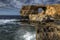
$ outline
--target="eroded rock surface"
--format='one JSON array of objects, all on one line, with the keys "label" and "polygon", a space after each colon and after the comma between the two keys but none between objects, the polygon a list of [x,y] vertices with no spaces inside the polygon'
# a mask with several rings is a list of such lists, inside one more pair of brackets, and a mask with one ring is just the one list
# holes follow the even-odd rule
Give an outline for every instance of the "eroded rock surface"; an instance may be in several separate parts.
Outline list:
[{"label": "eroded rock surface", "polygon": [[[35,21],[36,24],[35,24],[35,27],[36,27],[36,40],[60,40],[60,4],[46,5],[46,6],[41,6],[41,5],[32,5],[30,6],[28,5],[28,6],[24,6],[24,7],[23,6],[21,11],[21,16],[25,17],[26,16],[29,17],[29,20],[28,20],[30,23],[33,23],[33,21]],[[39,13],[38,11],[39,8],[42,8],[44,10]],[[38,22],[40,22],[39,24]],[[32,21],[32,22],[31,22]],[[36,25],[37,24],[37,25]]]}]

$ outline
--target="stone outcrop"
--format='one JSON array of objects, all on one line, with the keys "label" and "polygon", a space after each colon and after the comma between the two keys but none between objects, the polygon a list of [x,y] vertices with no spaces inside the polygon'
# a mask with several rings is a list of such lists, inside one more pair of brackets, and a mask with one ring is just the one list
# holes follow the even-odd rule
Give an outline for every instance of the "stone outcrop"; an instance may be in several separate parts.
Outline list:
[{"label": "stone outcrop", "polygon": [[58,4],[54,4],[56,5],[48,5],[45,13],[47,13],[45,14],[53,17],[55,17],[60,16],[60,5]]},{"label": "stone outcrop", "polygon": [[[39,5],[31,5],[23,6],[20,12],[21,12],[21,17],[22,15],[25,19],[25,16],[29,17],[26,19],[30,19],[28,20],[32,25],[33,22],[37,24],[35,24],[36,32],[36,40],[60,40],[60,4],[54,4],[52,5],[45,5],[47,6]],[[40,8],[42,8],[42,10],[39,14],[38,10]],[[31,21],[32,21],[32,22],[31,23]],[[40,22],[40,23],[39,24],[39,22]]]}]

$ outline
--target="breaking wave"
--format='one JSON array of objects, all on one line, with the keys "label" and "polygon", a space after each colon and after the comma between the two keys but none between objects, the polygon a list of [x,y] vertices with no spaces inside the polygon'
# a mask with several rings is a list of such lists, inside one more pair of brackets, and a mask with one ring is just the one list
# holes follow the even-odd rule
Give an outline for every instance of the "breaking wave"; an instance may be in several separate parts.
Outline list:
[{"label": "breaking wave", "polygon": [[35,32],[34,26],[33,28],[32,26],[27,24],[28,25],[23,24],[23,26],[19,21],[19,19],[0,19],[0,36],[1,40],[35,40],[35,35],[36,37]]},{"label": "breaking wave", "polygon": [[14,19],[0,19],[0,25],[8,23],[10,23],[15,22],[20,20]]}]

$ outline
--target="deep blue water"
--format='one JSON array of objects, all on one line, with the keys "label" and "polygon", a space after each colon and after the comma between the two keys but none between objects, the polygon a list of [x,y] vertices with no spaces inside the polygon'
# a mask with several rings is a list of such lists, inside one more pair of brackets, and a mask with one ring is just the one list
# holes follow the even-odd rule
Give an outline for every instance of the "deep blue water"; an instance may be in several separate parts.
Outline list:
[{"label": "deep blue water", "polygon": [[35,40],[35,35],[36,37],[35,32],[35,28],[32,26],[28,24],[23,24],[20,22],[16,22],[20,20],[18,19],[0,19],[0,40]]},{"label": "deep blue water", "polygon": [[19,15],[0,15],[0,19],[20,19],[22,17]]}]

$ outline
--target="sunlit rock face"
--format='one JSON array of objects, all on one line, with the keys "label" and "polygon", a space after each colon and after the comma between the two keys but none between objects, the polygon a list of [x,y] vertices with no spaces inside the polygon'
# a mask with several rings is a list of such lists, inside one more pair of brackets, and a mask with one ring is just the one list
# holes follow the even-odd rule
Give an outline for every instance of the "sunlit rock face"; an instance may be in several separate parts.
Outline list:
[{"label": "sunlit rock face", "polygon": [[60,4],[56,4],[54,5],[48,5],[46,11],[46,15],[54,17],[60,16]]},{"label": "sunlit rock face", "polygon": [[52,16],[55,15],[56,11],[57,10],[53,7],[47,6],[46,15]]},{"label": "sunlit rock face", "polygon": [[35,14],[30,14],[29,17],[30,20],[33,21],[40,21],[40,22],[45,18],[46,19],[45,15],[46,16],[47,15],[42,14],[44,13],[42,12],[38,14],[33,15]]},{"label": "sunlit rock face", "polygon": [[[53,5],[47,5],[46,7],[46,11],[42,11],[41,13],[34,14],[30,14],[29,17],[32,21],[42,21],[43,19],[47,19],[48,15],[51,19],[51,17],[54,18],[59,18],[60,14],[60,4],[57,4]],[[44,14],[44,12],[45,12],[45,13]]]}]

